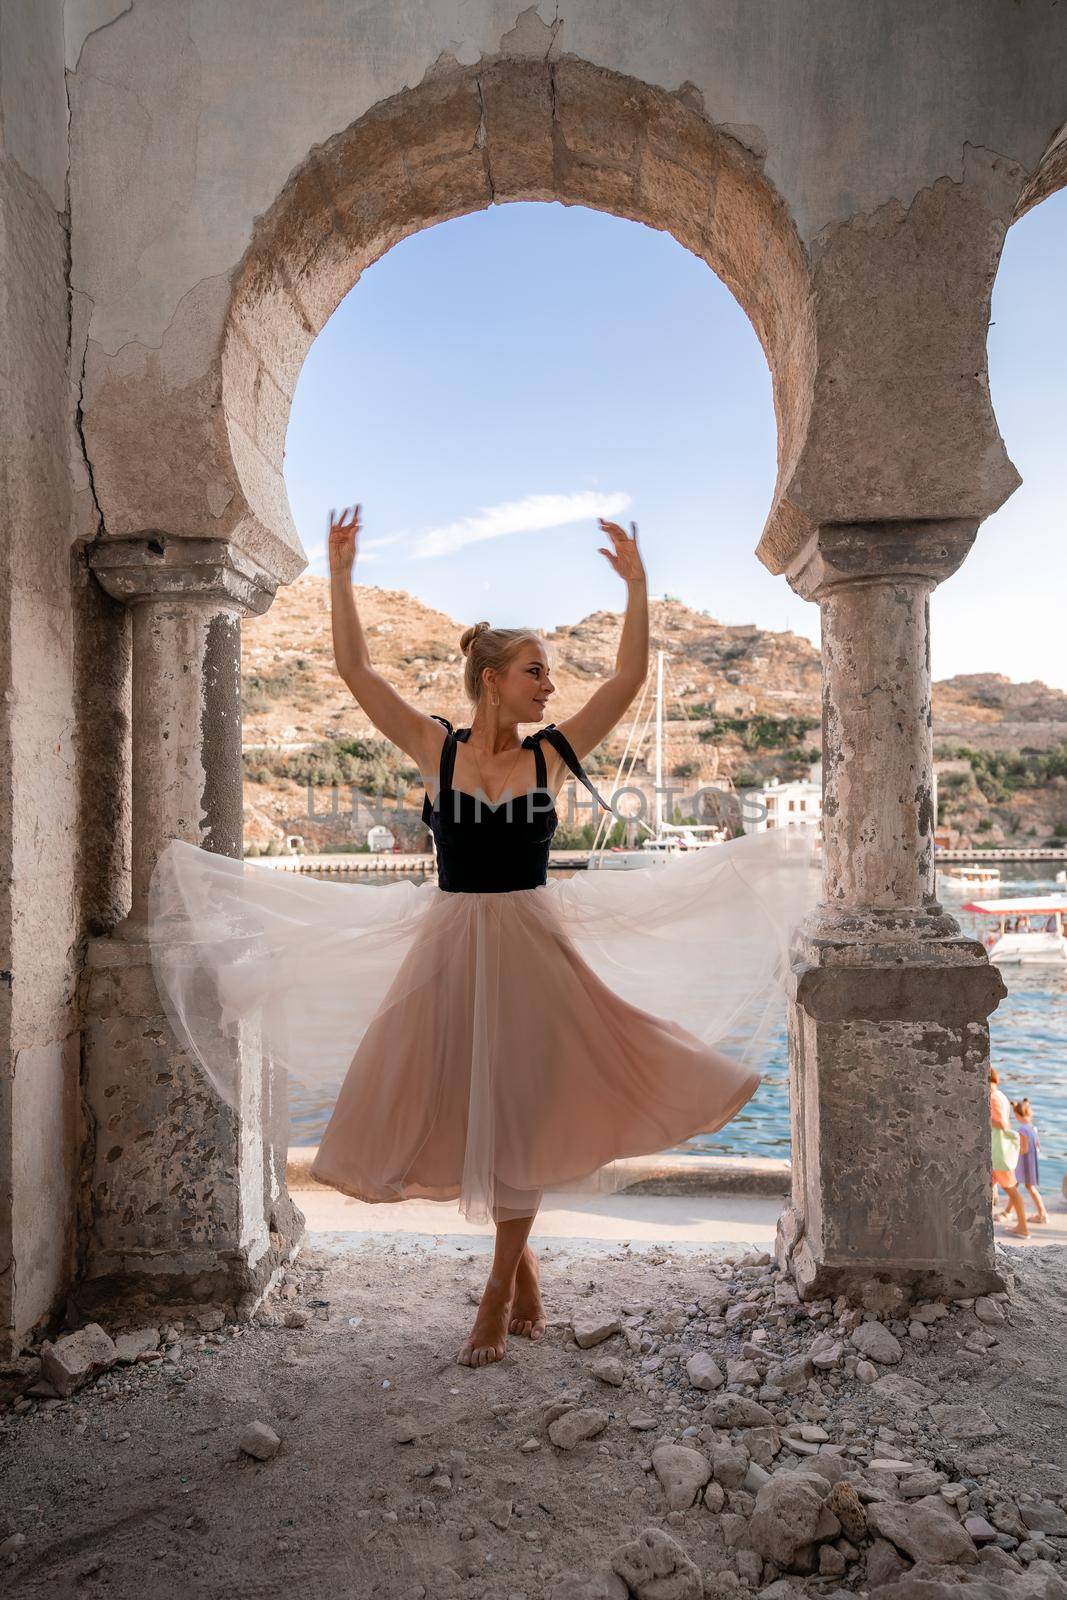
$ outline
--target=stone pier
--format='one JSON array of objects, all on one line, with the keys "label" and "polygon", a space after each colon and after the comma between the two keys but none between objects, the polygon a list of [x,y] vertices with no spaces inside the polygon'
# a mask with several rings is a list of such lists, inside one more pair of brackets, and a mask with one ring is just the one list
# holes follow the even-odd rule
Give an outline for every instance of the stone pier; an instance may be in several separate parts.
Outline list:
[{"label": "stone pier", "polygon": [[995,1286],[988,1117],[989,1015],[1008,991],[980,941],[968,938],[935,898],[929,593],[960,566],[976,535],[974,522],[831,525],[820,529],[787,573],[792,589],[821,607],[823,671],[823,899],[797,934],[789,1024],[792,1077],[793,1199],[779,1226],[778,1255],[807,1299],[862,1289],[866,1279],[877,1278],[921,1294],[973,1295]]},{"label": "stone pier", "polygon": [[238,858],[243,847],[240,687],[240,618],[268,608],[278,581],[225,540],[148,538],[99,541],[90,554],[92,570],[108,594],[129,606],[132,618],[132,901],[130,914],[107,936],[90,940],[85,978],[84,1090],[88,1124],[85,1259],[79,1301],[88,1308],[141,1297],[172,1302],[254,1303],[303,1234],[303,1219],[284,1186],[289,1121],[285,1078],[259,1050],[252,1031],[235,1042],[234,1078],[241,1086],[236,1110],[221,1102],[198,1066],[183,1052],[169,1028],[156,990],[143,923],[152,868],[167,839],[178,838]]}]

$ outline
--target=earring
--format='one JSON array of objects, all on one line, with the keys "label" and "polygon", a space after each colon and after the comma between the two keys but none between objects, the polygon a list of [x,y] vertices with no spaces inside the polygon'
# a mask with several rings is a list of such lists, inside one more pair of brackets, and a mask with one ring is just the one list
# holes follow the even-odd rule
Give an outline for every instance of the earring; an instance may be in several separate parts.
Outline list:
[{"label": "earring", "polygon": [[494,707],[499,706],[499,697],[495,693],[491,695],[490,703]]}]

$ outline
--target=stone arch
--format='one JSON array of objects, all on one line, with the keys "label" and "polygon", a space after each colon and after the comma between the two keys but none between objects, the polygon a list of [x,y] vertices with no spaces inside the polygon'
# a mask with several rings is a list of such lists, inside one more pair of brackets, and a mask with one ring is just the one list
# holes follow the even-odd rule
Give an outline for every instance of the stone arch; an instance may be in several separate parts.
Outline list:
[{"label": "stone arch", "polygon": [[778,433],[778,479],[758,554],[776,572],[797,543],[799,515],[785,493],[806,439],[815,375],[815,331],[807,256],[787,209],[763,173],[760,158],[706,116],[697,90],[667,91],[566,55],[550,62],[502,58],[467,69],[450,60],[418,85],[381,102],[310,155],[260,221],[236,275],[222,353],[222,404],[232,460],[247,511],[231,538],[254,556],[266,541],[300,551],[282,476],[284,441],[293,390],[309,345],[362,272],[400,239],[433,224],[505,201],[540,200],[585,205],[668,231],[725,282],[751,320],[769,364]]},{"label": "stone arch", "polygon": [[1023,186],[1011,217],[1012,224],[1017,221],[1036,205],[1067,185],[1067,123],[1064,123],[1052,137],[1041,158]]}]

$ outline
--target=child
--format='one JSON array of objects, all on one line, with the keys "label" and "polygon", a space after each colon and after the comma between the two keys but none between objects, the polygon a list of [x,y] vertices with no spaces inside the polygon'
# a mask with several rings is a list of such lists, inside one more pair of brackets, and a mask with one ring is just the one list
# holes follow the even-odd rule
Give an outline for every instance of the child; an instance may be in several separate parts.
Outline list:
[{"label": "child", "polygon": [[1047,1223],[1047,1211],[1038,1189],[1039,1175],[1039,1138],[1032,1120],[1032,1109],[1028,1097],[1012,1103],[1012,1109],[1018,1122],[1021,1139],[1021,1149],[1015,1172],[1017,1183],[1026,1187],[1036,1209],[1027,1221],[1043,1224]]}]

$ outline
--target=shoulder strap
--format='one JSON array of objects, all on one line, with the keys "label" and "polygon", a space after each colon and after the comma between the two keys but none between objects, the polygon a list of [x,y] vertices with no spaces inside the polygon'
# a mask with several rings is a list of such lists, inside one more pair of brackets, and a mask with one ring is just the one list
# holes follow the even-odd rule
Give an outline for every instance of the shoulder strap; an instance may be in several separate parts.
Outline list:
[{"label": "shoulder strap", "polygon": [[[448,735],[442,745],[439,769],[439,782],[438,799],[445,785],[445,765],[451,739],[455,731],[452,725],[448,719],[440,715],[431,713],[432,717],[443,725]],[[422,814],[422,821],[427,827],[431,827],[431,822],[433,807],[429,795],[425,793]]]},{"label": "shoulder strap", "polygon": [[555,723],[542,727],[526,741],[534,745],[543,738],[547,739],[559,753],[570,770],[589,791],[600,805],[621,821],[627,820],[612,804],[601,796],[590,780],[566,737]]}]

